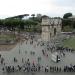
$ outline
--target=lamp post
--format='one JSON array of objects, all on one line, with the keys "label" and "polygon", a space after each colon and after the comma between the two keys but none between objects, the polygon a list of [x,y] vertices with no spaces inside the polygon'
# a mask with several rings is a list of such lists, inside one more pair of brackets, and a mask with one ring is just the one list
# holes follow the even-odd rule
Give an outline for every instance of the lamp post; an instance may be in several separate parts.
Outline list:
[{"label": "lamp post", "polygon": [[19,55],[20,53],[20,24],[19,26]]}]

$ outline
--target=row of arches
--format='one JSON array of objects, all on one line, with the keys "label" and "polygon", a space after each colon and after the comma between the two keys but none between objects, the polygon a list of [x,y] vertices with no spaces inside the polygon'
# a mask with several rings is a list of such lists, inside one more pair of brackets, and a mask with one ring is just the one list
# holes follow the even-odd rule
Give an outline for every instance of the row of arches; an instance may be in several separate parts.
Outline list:
[{"label": "row of arches", "polygon": [[[53,33],[54,31],[54,36],[56,36],[57,31],[55,27],[54,29]],[[50,37],[52,37],[52,33],[50,31]]]}]

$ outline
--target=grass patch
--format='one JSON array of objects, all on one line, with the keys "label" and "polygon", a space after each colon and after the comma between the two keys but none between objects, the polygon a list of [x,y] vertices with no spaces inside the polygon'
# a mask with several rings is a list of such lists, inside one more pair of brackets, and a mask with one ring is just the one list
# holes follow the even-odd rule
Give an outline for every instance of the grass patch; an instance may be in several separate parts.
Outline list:
[{"label": "grass patch", "polygon": [[73,28],[69,26],[64,26],[63,29],[64,32],[69,32],[73,31]]},{"label": "grass patch", "polygon": [[75,49],[75,37],[72,37],[68,39],[63,42],[63,46],[66,47],[72,48]]},{"label": "grass patch", "polygon": [[15,35],[10,35],[12,34],[8,35],[0,35],[0,40],[12,40],[16,38]]}]

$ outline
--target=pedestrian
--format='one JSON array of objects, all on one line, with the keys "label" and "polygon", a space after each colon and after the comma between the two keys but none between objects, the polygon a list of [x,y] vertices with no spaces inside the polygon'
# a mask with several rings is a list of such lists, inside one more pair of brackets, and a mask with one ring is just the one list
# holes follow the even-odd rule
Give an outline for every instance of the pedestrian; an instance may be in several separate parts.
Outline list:
[{"label": "pedestrian", "polygon": [[2,56],[1,60],[1,64],[5,63],[4,62],[4,58]]},{"label": "pedestrian", "polygon": [[3,73],[5,69],[4,70],[4,66],[2,69]]},{"label": "pedestrian", "polygon": [[22,63],[24,63],[24,59],[22,57]]},{"label": "pedestrian", "polygon": [[1,55],[0,53],[0,57],[1,59]]},{"label": "pedestrian", "polygon": [[57,71],[58,73],[58,65],[56,69]]},{"label": "pedestrian", "polygon": [[61,67],[59,67],[59,72],[61,72]]}]

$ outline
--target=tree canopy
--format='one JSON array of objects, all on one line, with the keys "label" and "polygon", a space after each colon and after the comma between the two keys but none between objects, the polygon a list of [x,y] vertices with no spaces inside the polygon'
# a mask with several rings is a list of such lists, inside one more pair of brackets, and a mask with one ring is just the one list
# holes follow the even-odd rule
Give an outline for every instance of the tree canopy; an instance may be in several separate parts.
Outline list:
[{"label": "tree canopy", "polygon": [[[5,27],[10,30],[13,30],[18,28],[19,29],[23,29],[21,30],[25,29],[25,27],[30,29],[33,30],[38,30],[35,28],[40,26],[36,26],[41,22],[41,19],[36,17],[34,17],[35,15],[36,14],[32,14],[32,17],[30,17],[27,19],[23,19],[22,20],[23,16],[28,16],[30,14],[26,14],[24,15],[20,15],[12,17],[7,18],[2,20],[0,18],[0,27]],[[33,16],[34,18],[33,20]],[[31,29],[32,28],[34,29]]]},{"label": "tree canopy", "polygon": [[[72,28],[73,27],[72,22],[72,21],[68,18],[72,16],[72,13],[65,13],[62,20],[62,29],[63,29],[67,26],[69,27],[67,28]],[[66,28],[66,30],[67,30],[67,29]]]},{"label": "tree canopy", "polygon": [[65,19],[66,19],[71,16],[72,16],[72,13],[65,13],[63,17]]}]

